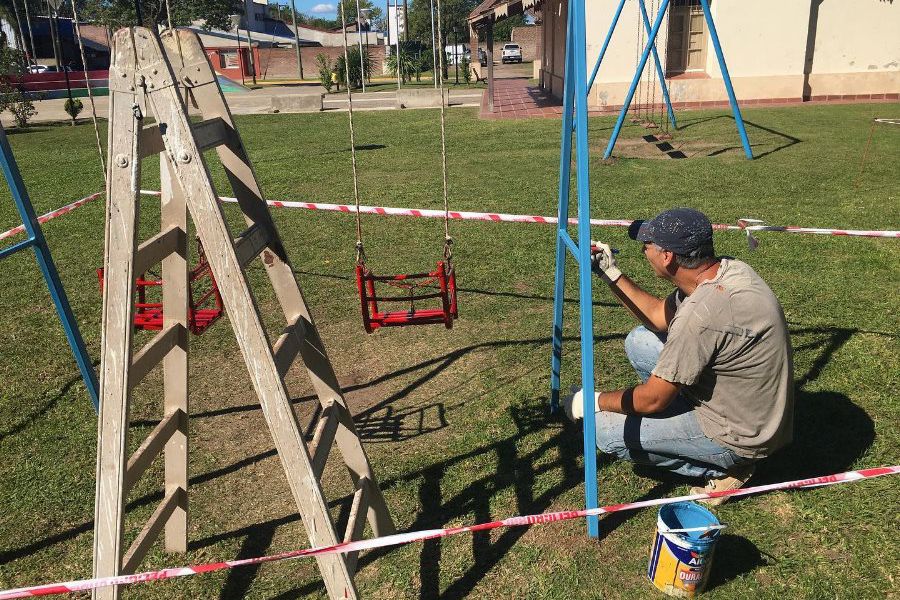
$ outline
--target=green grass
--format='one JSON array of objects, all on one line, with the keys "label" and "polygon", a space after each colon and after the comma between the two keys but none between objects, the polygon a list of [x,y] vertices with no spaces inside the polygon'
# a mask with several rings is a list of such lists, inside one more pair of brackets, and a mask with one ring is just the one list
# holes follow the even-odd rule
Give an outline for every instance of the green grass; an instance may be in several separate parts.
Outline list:
[{"label": "green grass", "polygon": [[[473,523],[519,514],[578,507],[583,503],[580,430],[547,416],[555,230],[544,225],[451,222],[460,287],[460,318],[453,330],[415,328],[363,333],[352,275],[355,237],[352,217],[281,209],[274,213],[401,531]],[[900,104],[747,109],[748,130],[760,159],[744,161],[732,120],[719,112],[680,113],[684,128],[675,138],[690,160],[627,158],[657,152],[635,141],[646,130],[626,127],[616,162],[599,161],[612,119],[591,120],[593,217],[642,218],[674,205],[694,205],[719,223],[755,216],[774,224],[900,229],[896,180],[900,149],[896,130],[876,130],[865,172],[856,180],[872,114],[895,114]],[[795,445],[762,464],[755,482],[769,482],[900,462],[900,404],[896,396],[900,370],[899,241],[760,233],[761,247],[751,254],[741,233],[717,234],[718,251],[749,261],[766,279],[783,302],[795,348],[797,400]],[[0,263],[0,588],[90,576],[96,423],[34,259],[25,251]],[[879,598],[898,594],[897,480],[885,478],[871,482],[746,499],[715,511],[729,526],[719,546],[708,598]],[[642,598],[656,595],[644,575],[656,514],[651,510],[602,520],[602,542],[586,540],[582,521],[464,536],[363,555],[357,582],[366,598]],[[192,342],[191,546],[187,555],[165,555],[158,545],[141,567],[146,569],[263,554],[301,547],[307,542],[226,320]],[[471,109],[447,113],[452,208],[554,215],[557,191],[559,120],[479,121]],[[268,198],[348,203],[353,198],[345,114],[240,116],[239,125]],[[362,196],[367,205],[441,207],[439,128],[435,110],[356,114]],[[9,136],[39,214],[102,188],[90,125],[35,128]],[[91,355],[99,356],[100,297],[95,273],[103,253],[103,204],[93,203],[44,227]],[[314,561],[294,561],[139,586],[123,591],[125,598],[268,598],[325,597]],[[440,220],[362,218],[369,265],[377,272],[411,272],[430,266],[440,257],[443,235]],[[634,323],[601,285],[595,291],[597,377],[602,390],[635,383],[620,343]],[[601,504],[685,493],[687,484],[649,478],[624,463],[600,461]],[[152,375],[135,393],[130,447],[135,447],[160,418],[159,375]],[[126,544],[160,500],[161,465],[157,464],[130,495]],[[653,292],[666,293],[620,228],[594,232],[619,248],[622,269]],[[569,277],[564,388],[578,381],[576,292]],[[338,465],[330,465],[324,483],[336,515],[346,516],[348,483]],[[0,230],[18,223],[6,190],[0,201]],[[144,199],[146,236],[157,226],[155,199]],[[289,381],[299,400],[310,388],[296,368]],[[158,168],[148,162],[142,187],[158,186]],[[275,298],[260,287],[259,302],[270,310]],[[310,401],[297,400],[301,420],[309,419]],[[220,193],[230,195],[220,170],[214,169]]]}]

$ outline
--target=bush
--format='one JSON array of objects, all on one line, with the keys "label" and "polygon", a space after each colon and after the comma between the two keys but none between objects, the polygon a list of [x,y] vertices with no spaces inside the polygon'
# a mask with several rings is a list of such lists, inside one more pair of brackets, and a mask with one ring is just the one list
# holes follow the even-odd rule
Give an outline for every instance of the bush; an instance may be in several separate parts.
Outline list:
[{"label": "bush", "polygon": [[37,111],[27,94],[21,90],[13,86],[7,81],[3,81],[0,85],[0,112],[8,110],[13,114],[17,127],[23,128],[27,127],[29,119],[35,115]]},{"label": "bush", "polygon": [[[415,71],[415,66],[416,58],[401,47],[399,54],[400,70],[400,76],[403,83],[410,82]],[[395,48],[393,53],[388,57],[386,62],[390,73],[395,77],[397,76],[397,53]]]},{"label": "bush", "polygon": [[[358,47],[348,48],[347,57],[350,65],[349,74],[349,81],[351,88],[358,88],[362,86],[362,79],[363,69],[368,75],[371,71],[371,62],[368,52],[362,51],[362,62],[360,58],[361,55]],[[345,71],[345,63],[344,56],[339,56],[335,64],[334,69],[338,76],[339,81],[343,83],[347,83],[347,77]],[[361,64],[365,68],[361,69]]]},{"label": "bush", "polygon": [[326,89],[326,92],[330,93],[333,85],[331,77],[332,70],[332,65],[328,56],[324,54],[318,54],[316,57],[316,64],[321,85]]},{"label": "bush", "polygon": [[76,98],[72,99],[67,99],[64,104],[64,109],[68,115],[69,114],[73,121],[73,124],[83,109],[83,104],[81,100]]},{"label": "bush", "polygon": [[462,74],[464,81],[467,85],[471,84],[472,76],[472,70],[470,64],[470,59],[463,57],[460,63]]}]

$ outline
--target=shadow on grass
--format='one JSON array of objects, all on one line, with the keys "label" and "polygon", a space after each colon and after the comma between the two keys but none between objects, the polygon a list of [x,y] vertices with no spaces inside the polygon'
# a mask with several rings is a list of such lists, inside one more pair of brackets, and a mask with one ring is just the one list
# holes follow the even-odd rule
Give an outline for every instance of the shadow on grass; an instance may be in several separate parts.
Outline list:
[{"label": "shadow on grass", "polygon": [[[68,395],[73,386],[83,381],[80,375],[75,376],[68,380],[58,392],[44,402],[42,406],[27,414],[21,416],[19,422],[11,426],[6,431],[0,431],[0,442],[9,437],[18,434],[27,428],[36,421],[45,415],[57,405],[61,399]],[[95,361],[92,366],[96,369],[99,365],[99,361]],[[93,406],[88,408],[93,410]]]},{"label": "shadow on grass", "polygon": [[[555,300],[552,296],[493,290],[486,290],[477,288],[461,287],[457,287],[458,294],[468,294],[528,300],[533,300],[551,303]],[[354,277],[329,273],[314,272],[310,271],[294,270],[295,275],[309,276],[323,278],[341,280],[349,282],[356,281]],[[617,303],[595,300],[592,306],[616,308],[621,306]],[[565,297],[563,301],[566,304],[575,304],[579,302],[578,298],[572,297]]]},{"label": "shadow on grass", "polygon": [[[418,481],[420,510],[406,530],[437,528],[461,522],[486,522],[503,515],[491,515],[490,500],[510,489],[516,494],[516,514],[532,514],[547,511],[557,497],[582,483],[581,435],[573,424],[555,422],[548,414],[545,397],[508,408],[509,415],[517,430],[510,435],[381,483],[383,489]],[[845,470],[866,451],[874,439],[873,421],[844,395],[834,392],[810,392],[797,390],[794,444],[761,464],[757,483],[801,478]],[[441,591],[442,540],[424,541],[419,554],[420,598],[466,599],[488,572],[511,550],[528,528],[508,528],[493,533],[477,532],[472,535],[473,564]],[[362,388],[425,368],[416,379],[391,396],[355,416],[360,421],[404,397],[467,354],[482,348],[524,345],[550,346],[549,337],[474,344],[422,362],[355,387]],[[266,553],[278,527],[298,520],[298,515],[290,515],[192,541],[190,545],[192,552],[232,538],[245,538],[237,559]],[[791,331],[794,336],[813,336],[813,342],[798,346],[798,352],[818,352],[808,372],[797,381],[801,387],[816,379],[831,358],[857,330],[836,328],[808,328]],[[752,543],[736,536],[725,536],[723,543],[733,546],[719,555],[726,558],[716,566],[713,585],[720,585],[765,563]],[[483,455],[495,455],[496,465],[492,472],[469,481],[461,491],[447,496],[442,486],[445,473]],[[93,522],[89,521],[25,546],[0,553],[0,565],[91,531]],[[221,598],[241,597],[250,590],[259,567],[230,570],[221,593]],[[190,479],[193,487],[276,455],[273,448]],[[394,424],[362,427],[363,439],[394,439],[398,431]],[[322,591],[322,581],[316,580],[277,596],[284,600]],[[600,521],[603,538],[627,521],[630,515],[618,512]],[[663,480],[639,499],[657,498],[668,494],[679,482]],[[550,472],[558,472],[555,483],[535,495],[535,479]],[[161,501],[161,491],[129,502],[127,510]],[[329,506],[341,509],[338,523],[345,522],[351,495],[333,500]],[[380,548],[360,557],[361,569],[392,550]],[[544,436],[533,450],[522,452],[523,441],[534,435]],[[228,410],[259,410],[258,404]],[[408,439],[402,432],[398,440]]]},{"label": "shadow on grass", "polygon": [[[751,148],[760,148],[763,144],[753,144],[753,129],[781,138],[781,142],[774,142],[775,146],[771,149],[758,154],[754,154],[754,159],[759,159],[786,149],[804,141],[794,136],[744,119],[744,123],[747,128],[752,128],[748,133],[751,143]],[[665,154],[674,159],[682,159],[700,155],[700,151],[689,156],[669,142],[659,139],[653,134],[642,136],[645,142],[654,144],[660,152]],[[733,115],[719,114],[679,122],[679,127],[674,133],[677,137],[677,132],[699,125],[720,119],[729,119],[734,121]],[[739,144],[726,146],[712,151],[704,156],[715,157],[731,151],[743,151],[743,146]],[[734,135],[738,135],[736,129]]]},{"label": "shadow on grass", "polygon": [[763,554],[753,542],[741,536],[725,534],[720,536],[716,544],[715,555],[711,567],[709,578],[705,591],[709,591],[727,583],[762,566],[768,566],[774,562],[770,556]]},{"label": "shadow on grass", "polygon": [[860,330],[850,328],[814,327],[793,329],[790,333],[794,339],[812,337],[812,341],[795,346],[795,357],[807,352],[815,352],[816,356],[806,373],[795,380],[794,442],[761,463],[752,484],[757,485],[819,476],[846,471],[851,468],[873,443],[875,436],[874,423],[869,415],[844,394],[833,391],[809,391],[804,388],[816,380],[838,351]]}]

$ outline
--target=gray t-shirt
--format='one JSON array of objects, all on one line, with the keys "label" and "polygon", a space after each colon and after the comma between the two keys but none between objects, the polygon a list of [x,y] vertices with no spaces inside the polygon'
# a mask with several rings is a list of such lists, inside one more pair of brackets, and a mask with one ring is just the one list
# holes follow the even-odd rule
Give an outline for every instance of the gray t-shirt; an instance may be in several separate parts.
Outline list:
[{"label": "gray t-shirt", "polygon": [[772,291],[757,273],[745,263],[732,259],[722,259],[716,276],[700,284],[694,292],[679,302],[674,295],[670,299],[676,301],[677,309],[668,329],[668,336],[652,374],[667,381],[682,384],[682,394],[693,403],[703,432],[713,440],[747,458],[763,458],[791,442],[793,431],[793,375],[792,352],[787,326],[781,306]]}]

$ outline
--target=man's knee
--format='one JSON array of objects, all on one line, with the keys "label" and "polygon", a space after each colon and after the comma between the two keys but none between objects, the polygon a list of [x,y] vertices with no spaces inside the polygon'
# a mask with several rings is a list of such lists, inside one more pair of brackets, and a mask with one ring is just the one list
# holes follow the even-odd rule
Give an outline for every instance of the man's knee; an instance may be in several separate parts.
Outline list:
[{"label": "man's knee", "polygon": [[642,325],[633,329],[627,336],[624,343],[626,355],[629,361],[642,378],[646,379],[655,366],[664,345],[664,336],[652,331]]},{"label": "man's knee", "polygon": [[626,452],[626,448],[624,440],[624,416],[616,413],[603,412],[597,415],[597,423],[596,434],[598,450],[606,454],[614,455],[621,458]]}]

